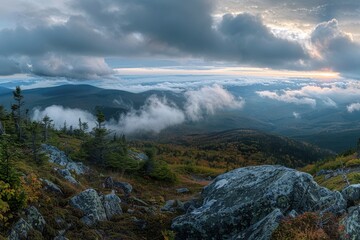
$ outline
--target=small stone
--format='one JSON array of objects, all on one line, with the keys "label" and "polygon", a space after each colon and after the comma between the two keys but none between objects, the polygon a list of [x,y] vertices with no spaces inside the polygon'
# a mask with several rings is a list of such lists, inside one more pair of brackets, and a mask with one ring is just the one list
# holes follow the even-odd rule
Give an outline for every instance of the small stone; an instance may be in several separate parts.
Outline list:
[{"label": "small stone", "polygon": [[113,187],[116,188],[122,189],[126,195],[128,195],[132,192],[133,188],[132,185],[126,182],[113,182]]},{"label": "small stone", "polygon": [[46,179],[44,179],[43,182],[45,185],[45,189],[49,191],[51,191],[57,193],[61,195],[63,195],[63,193],[59,186],[50,181]]},{"label": "small stone", "polygon": [[112,177],[107,177],[104,181],[104,187],[110,189],[112,189],[114,185],[114,182]]},{"label": "small stone", "polygon": [[142,200],[138,198],[134,197],[131,197],[130,200],[136,205],[145,206],[149,206],[149,204],[148,204]]},{"label": "small stone", "polygon": [[174,200],[168,200],[168,202],[167,200],[165,204],[161,209],[161,211],[175,211],[175,208],[174,208],[176,204],[176,201]]},{"label": "small stone", "polygon": [[182,193],[186,193],[190,192],[188,188],[180,188],[176,189],[176,192],[182,194]]}]

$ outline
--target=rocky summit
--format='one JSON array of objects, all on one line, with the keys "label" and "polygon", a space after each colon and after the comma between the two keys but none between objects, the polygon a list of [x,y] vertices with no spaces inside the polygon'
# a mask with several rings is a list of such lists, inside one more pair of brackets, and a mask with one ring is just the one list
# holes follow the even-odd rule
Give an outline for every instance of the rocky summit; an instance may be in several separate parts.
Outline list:
[{"label": "rocky summit", "polygon": [[329,212],[340,214],[344,212],[346,208],[346,201],[340,193],[336,191],[331,191],[326,188],[319,186],[313,179],[311,175],[281,166],[269,166],[260,166],[240,168],[229,172],[219,176],[210,184],[204,188],[201,194],[202,202],[201,206],[174,219],[172,223],[172,229],[177,232],[177,239],[245,239],[249,240],[270,239],[272,233],[282,218],[288,215],[299,214],[310,211]]}]

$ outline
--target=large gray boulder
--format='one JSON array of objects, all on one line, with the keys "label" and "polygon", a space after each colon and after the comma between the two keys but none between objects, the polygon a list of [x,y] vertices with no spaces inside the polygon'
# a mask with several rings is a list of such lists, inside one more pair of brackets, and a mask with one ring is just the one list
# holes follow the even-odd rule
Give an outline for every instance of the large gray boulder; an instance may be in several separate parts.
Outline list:
[{"label": "large gray boulder", "polygon": [[110,220],[114,215],[117,215],[122,214],[122,209],[120,205],[121,201],[121,199],[113,192],[109,194],[108,194],[103,197],[103,204],[107,218]]},{"label": "large gray boulder", "polygon": [[42,215],[41,214],[36,207],[32,206],[28,208],[27,208],[25,212],[25,217],[20,219],[14,224],[12,228],[9,236],[8,239],[13,240],[27,239],[27,237],[28,233],[32,230],[36,230],[40,232],[43,232],[46,222]]},{"label": "large gray boulder", "polygon": [[41,232],[43,232],[43,230],[46,224],[46,222],[45,220],[38,210],[38,209],[33,206],[32,206],[26,209],[26,221],[35,229]]},{"label": "large gray boulder", "polygon": [[359,201],[360,199],[360,184],[354,184],[349,186],[348,186],[341,191],[341,193],[343,196],[346,201],[347,199],[348,204],[351,205],[356,201]]},{"label": "large gray boulder", "polygon": [[105,210],[100,197],[97,192],[93,189],[88,189],[70,199],[70,205],[75,208],[79,209],[83,212],[85,216],[80,220],[86,224],[86,225],[91,226],[98,222],[99,221],[107,220]]},{"label": "large gray boulder", "polygon": [[27,236],[30,230],[32,230],[32,226],[28,223],[22,218],[20,218],[16,224],[12,227],[10,234],[8,238],[10,240],[14,240],[27,239]]},{"label": "large gray boulder", "polygon": [[348,213],[345,218],[341,221],[341,225],[345,226],[344,227],[344,231],[342,235],[342,239],[360,240],[360,206],[356,206],[356,207],[349,208]]},{"label": "large gray boulder", "polygon": [[339,192],[333,192],[320,186],[314,182],[311,175],[281,166],[256,166],[237,169],[219,176],[210,184],[203,189],[202,196],[203,202],[201,206],[173,220],[172,227],[177,233],[177,239],[269,239],[278,222],[282,215],[286,215],[294,210],[298,213],[302,213],[308,211],[315,211],[341,213],[346,207],[346,202]]}]

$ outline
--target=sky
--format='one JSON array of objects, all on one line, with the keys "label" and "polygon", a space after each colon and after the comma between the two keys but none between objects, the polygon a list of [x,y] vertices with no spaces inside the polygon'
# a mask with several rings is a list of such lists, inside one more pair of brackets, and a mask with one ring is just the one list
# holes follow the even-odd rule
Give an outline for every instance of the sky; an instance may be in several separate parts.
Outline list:
[{"label": "sky", "polygon": [[28,81],[44,86],[52,82],[94,81],[106,79],[111,84],[123,80],[123,76],[136,75],[151,76],[176,75],[217,76],[275,77],[307,77],[319,79],[360,79],[360,2],[355,0],[184,0],[24,0],[0,0],[0,82]]}]

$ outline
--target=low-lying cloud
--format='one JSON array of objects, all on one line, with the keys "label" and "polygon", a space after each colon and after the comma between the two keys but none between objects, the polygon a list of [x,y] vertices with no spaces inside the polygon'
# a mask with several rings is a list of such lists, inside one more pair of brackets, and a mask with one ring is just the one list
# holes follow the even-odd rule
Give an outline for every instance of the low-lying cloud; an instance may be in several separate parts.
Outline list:
[{"label": "low-lying cloud", "polygon": [[[199,121],[209,115],[214,115],[218,111],[226,109],[239,109],[243,107],[246,102],[240,98],[237,98],[221,86],[217,85],[203,87],[197,90],[191,90],[184,93],[186,100],[183,108],[170,101],[164,97],[160,97],[153,95],[147,99],[144,105],[139,109],[133,109],[120,116],[118,121],[113,119],[106,123],[106,127],[114,131],[129,135],[137,133],[146,132],[158,133],[166,128],[184,123],[186,121]],[[33,110],[32,120],[40,121],[46,115],[53,119],[55,127],[59,129],[62,128],[65,121],[69,127],[72,126],[77,129],[79,118],[84,122],[88,122],[90,129],[94,128],[96,117],[92,114],[84,110],[78,109],[65,108],[61,106],[53,105],[42,110],[38,108]]]},{"label": "low-lying cloud", "polygon": [[347,110],[350,114],[351,113],[355,111],[360,111],[360,103],[353,103],[347,106]]},{"label": "low-lying cloud", "polygon": [[32,119],[36,121],[40,121],[46,116],[50,117],[53,122],[55,128],[60,129],[63,127],[65,122],[66,122],[67,127],[73,126],[74,128],[78,128],[79,122],[80,117],[82,122],[87,122],[90,130],[96,125],[95,123],[96,119],[94,115],[87,111],[79,109],[69,108],[57,105],[53,105],[48,107],[43,110],[36,108],[33,110]]},{"label": "low-lying cloud", "polygon": [[193,121],[197,121],[201,119],[204,115],[212,115],[218,110],[228,108],[232,108],[236,109],[244,107],[245,102],[241,99],[237,99],[229,92],[219,85],[216,84],[210,87],[208,86],[202,88],[198,90],[188,91],[185,94],[187,101],[185,105],[185,112],[188,118]]},{"label": "low-lying cloud", "polygon": [[183,123],[185,120],[185,113],[174,104],[170,102],[165,98],[160,98],[154,95],[146,101],[145,105],[138,110],[132,110],[126,114],[122,115],[117,123],[113,119],[108,126],[109,128],[113,130],[128,134],[144,131],[158,133],[162,130],[168,127],[179,124]]},{"label": "low-lying cloud", "polygon": [[308,105],[312,107],[316,107],[319,103],[328,108],[336,108],[340,105],[348,104],[352,102],[359,101],[360,97],[359,94],[360,88],[360,84],[356,81],[349,81],[347,82],[336,82],[323,84],[321,83],[315,83],[311,85],[304,86],[299,89],[283,89],[275,91],[257,91],[256,93],[261,97],[288,103],[291,103],[301,105]]}]

